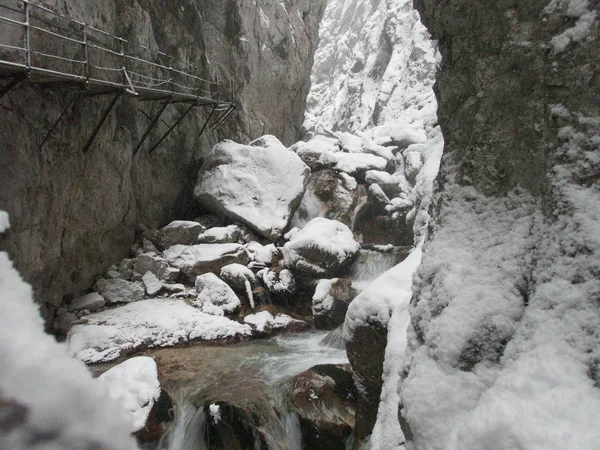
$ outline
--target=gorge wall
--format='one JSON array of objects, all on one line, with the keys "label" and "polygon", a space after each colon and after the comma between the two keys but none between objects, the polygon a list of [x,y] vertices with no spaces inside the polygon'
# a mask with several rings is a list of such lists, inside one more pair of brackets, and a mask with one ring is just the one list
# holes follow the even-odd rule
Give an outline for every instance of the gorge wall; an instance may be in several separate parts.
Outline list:
[{"label": "gorge wall", "polygon": [[[95,4],[88,2],[62,2],[54,0],[43,4],[71,17],[134,42],[165,52],[199,67],[201,76],[233,81],[237,90],[237,111],[216,131],[197,136],[207,112],[194,110],[155,152],[148,154],[148,144],[157,140],[168,127],[162,123],[134,157],[133,150],[149,122],[140,110],[151,116],[158,110],[159,102],[139,102],[122,96],[88,152],[81,151],[111,97],[83,97],[69,106],[74,91],[21,84],[0,100],[0,208],[10,213],[11,227],[0,243],[0,248],[8,252],[28,283],[32,284],[46,320],[50,320],[65,297],[90,287],[95,277],[112,263],[125,257],[133,240],[136,223],[157,228],[173,218],[191,218],[197,208],[192,198],[192,190],[203,155],[218,139],[231,138],[242,142],[266,133],[276,134],[288,146],[298,139],[310,83],[309,76],[325,1],[269,0],[184,0],[176,2],[117,0]],[[167,124],[174,123],[186,107],[171,105],[162,117]],[[45,135],[66,106],[65,114],[49,138],[41,145]]]},{"label": "gorge wall", "polygon": [[414,2],[443,55],[435,89],[439,104],[438,115],[446,142],[433,205],[429,236],[415,281],[411,309],[408,358],[400,388],[404,431],[420,449],[596,448],[600,441],[598,416],[589,411],[600,411],[600,306],[600,276],[597,263],[600,256],[600,191],[598,182],[600,170],[600,55],[598,51],[600,1],[540,0],[482,2],[418,0]]}]

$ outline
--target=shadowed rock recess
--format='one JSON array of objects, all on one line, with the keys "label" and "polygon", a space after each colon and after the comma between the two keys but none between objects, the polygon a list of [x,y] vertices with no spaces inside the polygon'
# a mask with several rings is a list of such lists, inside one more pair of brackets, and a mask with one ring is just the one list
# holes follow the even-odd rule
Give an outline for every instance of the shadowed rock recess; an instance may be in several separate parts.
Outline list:
[{"label": "shadowed rock recess", "polygon": [[[439,105],[438,118],[446,140],[428,236],[412,299],[408,368],[401,385],[402,413],[418,449],[533,448],[595,448],[598,444],[598,421],[588,415],[600,405],[598,386],[599,337],[597,331],[600,325],[598,260],[600,256],[598,220],[600,213],[599,169],[600,105],[599,1],[536,0],[483,2],[415,0],[415,4],[434,39],[438,40],[443,59],[435,88]],[[538,420],[540,411],[547,411],[542,421]]]},{"label": "shadowed rock recess", "polygon": [[[152,1],[62,2],[53,0],[44,2],[45,6],[136,43],[171,54],[174,58],[197,66],[199,74],[206,78],[218,76],[226,86],[232,80],[237,92],[237,111],[216,131],[197,136],[209,109],[196,108],[155,152],[149,154],[149,144],[157,141],[168,127],[160,122],[136,155],[132,152],[148,124],[148,120],[140,111],[152,116],[159,110],[160,102],[140,102],[122,96],[86,155],[81,151],[110,101],[110,96],[83,97],[68,107],[76,92],[58,88],[32,87],[22,83],[0,101],[3,118],[0,122],[0,208],[10,213],[12,228],[0,244],[14,258],[17,268],[34,287],[45,318],[49,321],[64,299],[92,286],[95,277],[113,263],[125,257],[134,238],[135,225],[141,223],[152,228],[160,227],[176,217],[192,219],[198,207],[193,201],[192,188],[204,154],[219,140],[225,137],[243,141],[268,133],[276,134],[287,146],[298,139],[310,83],[309,76],[325,1],[263,1],[260,8],[245,0],[185,0],[174,2]],[[161,117],[167,125],[173,124],[188,106],[171,104]],[[42,147],[42,141],[65,107],[65,114]]]}]

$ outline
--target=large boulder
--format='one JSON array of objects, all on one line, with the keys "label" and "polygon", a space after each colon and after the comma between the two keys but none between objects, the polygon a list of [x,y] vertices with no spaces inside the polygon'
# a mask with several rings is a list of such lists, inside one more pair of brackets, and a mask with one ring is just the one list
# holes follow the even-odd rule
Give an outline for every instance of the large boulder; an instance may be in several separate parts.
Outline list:
[{"label": "large boulder", "polygon": [[246,264],[250,261],[247,253],[242,245],[233,244],[200,244],[192,246],[176,245],[165,250],[164,255],[171,265],[181,270],[191,281],[195,281],[196,277],[205,273],[210,272],[218,274],[223,266],[234,263]]},{"label": "large boulder", "polygon": [[241,145],[231,141],[225,141],[216,145],[207,156],[200,170],[197,184],[194,191],[195,198],[203,205],[221,214],[244,223],[263,236],[272,240],[278,240],[288,226],[294,212],[300,203],[311,171],[294,152],[282,149],[282,146],[273,144],[266,147]]},{"label": "large boulder", "polygon": [[352,371],[348,365],[334,365],[326,364],[315,366],[299,374],[286,383],[284,389],[289,398],[292,409],[299,415],[304,447],[313,450],[343,450],[347,448],[346,441],[352,432],[355,421],[355,412],[357,408],[358,393],[353,382]]},{"label": "large boulder", "polygon": [[319,276],[336,274],[348,266],[358,255],[361,246],[354,239],[352,232],[347,226],[337,221],[323,218],[315,218],[306,225],[303,229],[296,233],[290,241],[285,244],[283,248],[284,262],[286,267],[309,275]]}]

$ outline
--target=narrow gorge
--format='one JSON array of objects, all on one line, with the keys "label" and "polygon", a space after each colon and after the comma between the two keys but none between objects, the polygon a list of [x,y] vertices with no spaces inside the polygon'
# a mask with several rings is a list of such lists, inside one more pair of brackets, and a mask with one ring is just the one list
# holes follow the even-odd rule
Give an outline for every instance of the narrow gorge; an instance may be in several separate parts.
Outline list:
[{"label": "narrow gorge", "polygon": [[598,0],[540,0],[483,2],[427,0],[112,0],[102,3],[48,0],[0,0],[0,409],[0,449],[279,450],[433,450],[600,449],[600,229],[600,70]]}]

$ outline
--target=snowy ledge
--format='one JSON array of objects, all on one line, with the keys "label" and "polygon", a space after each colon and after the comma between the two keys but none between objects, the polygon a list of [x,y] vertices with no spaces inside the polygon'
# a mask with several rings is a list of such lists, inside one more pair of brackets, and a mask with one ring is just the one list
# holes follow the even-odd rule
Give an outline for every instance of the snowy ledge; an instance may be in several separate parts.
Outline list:
[{"label": "snowy ledge", "polygon": [[162,298],[132,303],[118,308],[85,316],[86,323],[73,326],[67,338],[69,355],[88,363],[96,363],[113,360],[134,350],[151,347],[167,347],[197,340],[216,341],[237,339],[250,337],[253,331],[252,327],[229,319],[204,313],[180,300]]}]

